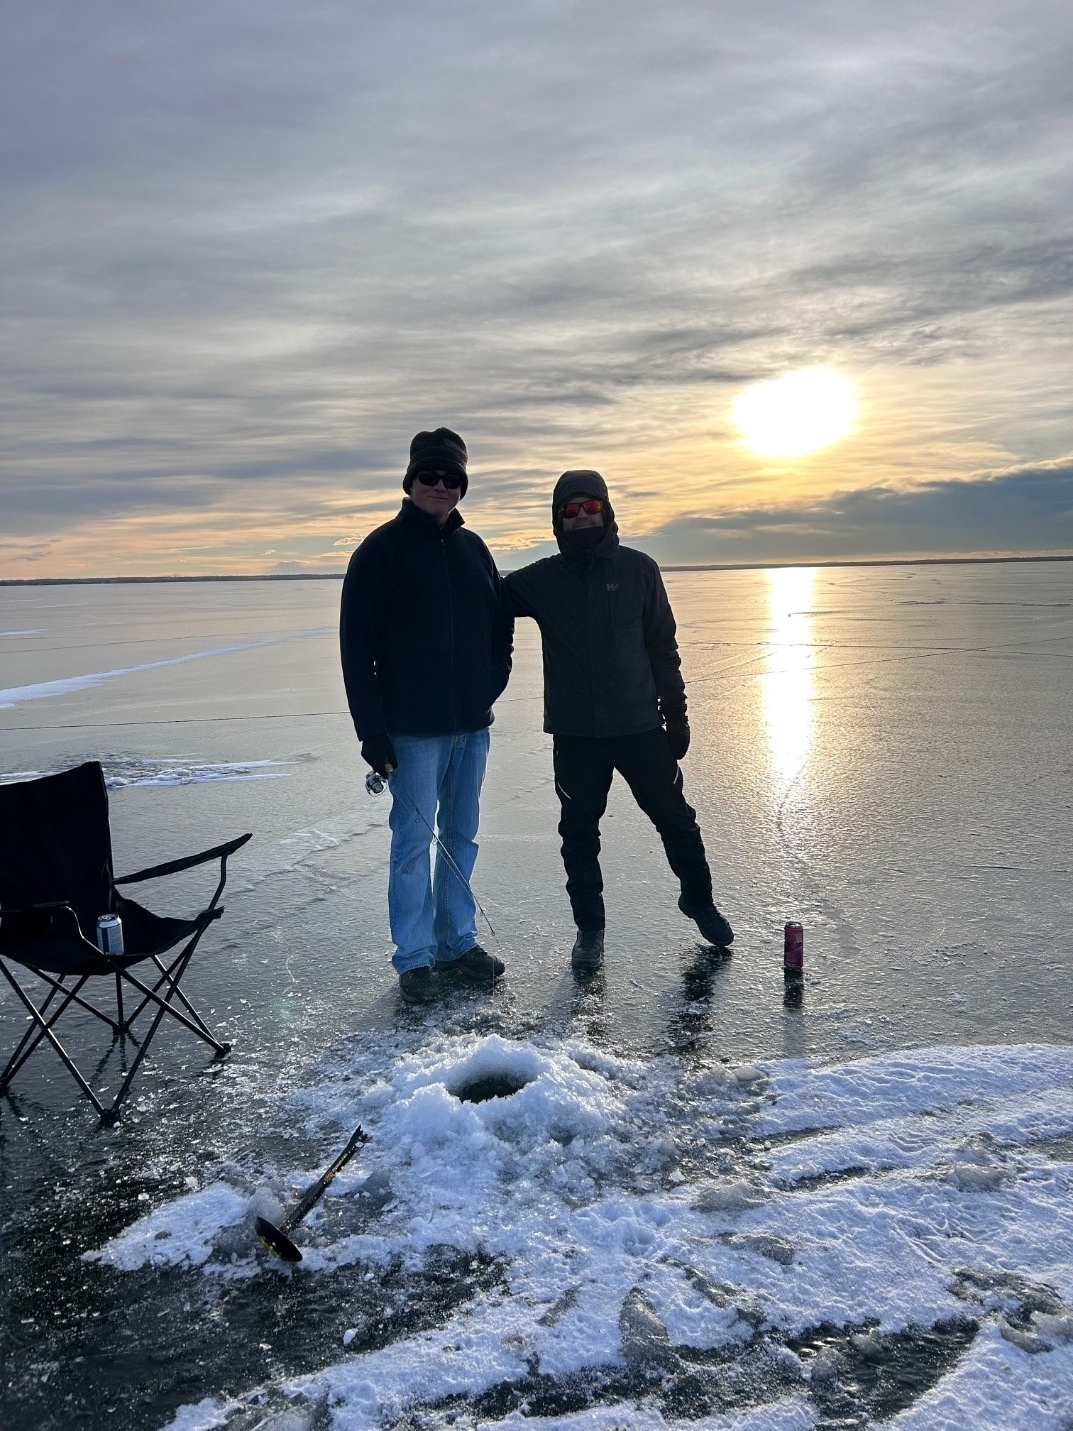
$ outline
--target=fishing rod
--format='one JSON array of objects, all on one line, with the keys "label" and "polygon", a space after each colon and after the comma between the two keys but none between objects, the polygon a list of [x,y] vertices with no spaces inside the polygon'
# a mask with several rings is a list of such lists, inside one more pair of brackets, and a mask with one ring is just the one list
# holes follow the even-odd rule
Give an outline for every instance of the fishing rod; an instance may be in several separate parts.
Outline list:
[{"label": "fishing rod", "polygon": [[[401,795],[409,810],[416,815],[428,831],[448,866],[460,881],[472,899],[488,927],[494,939],[498,942],[498,936],[486,912],[473,890],[470,882],[463,873],[433,827],[411,799],[397,787],[390,787],[393,799],[397,798]],[[367,794],[380,795],[386,787],[385,778],[376,770],[372,770],[366,775],[365,783]],[[389,773],[394,768],[389,766]]]},{"label": "fishing rod", "polygon": [[360,1145],[370,1141],[359,1124],[346,1146],[325,1171],[300,1197],[278,1226],[261,1216],[255,1217],[255,1229],[261,1243],[273,1256],[292,1263],[302,1261],[302,1253],[288,1235],[311,1211],[340,1170],[349,1162]]}]

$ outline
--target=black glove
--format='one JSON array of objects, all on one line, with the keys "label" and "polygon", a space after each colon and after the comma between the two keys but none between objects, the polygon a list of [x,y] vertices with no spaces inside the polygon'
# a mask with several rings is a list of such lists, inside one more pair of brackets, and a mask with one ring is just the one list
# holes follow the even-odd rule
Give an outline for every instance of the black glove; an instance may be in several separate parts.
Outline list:
[{"label": "black glove", "polygon": [[398,759],[390,737],[385,732],[367,737],[361,744],[361,756],[377,773],[386,778],[392,769],[398,768]]},{"label": "black glove", "polygon": [[661,700],[660,710],[672,754],[676,761],[681,761],[688,751],[690,742],[690,730],[684,699],[678,704],[674,705],[669,709]]},{"label": "black glove", "polygon": [[678,715],[668,716],[666,723],[666,732],[671,751],[676,761],[681,761],[687,753],[690,743],[690,728],[687,716],[684,712]]}]

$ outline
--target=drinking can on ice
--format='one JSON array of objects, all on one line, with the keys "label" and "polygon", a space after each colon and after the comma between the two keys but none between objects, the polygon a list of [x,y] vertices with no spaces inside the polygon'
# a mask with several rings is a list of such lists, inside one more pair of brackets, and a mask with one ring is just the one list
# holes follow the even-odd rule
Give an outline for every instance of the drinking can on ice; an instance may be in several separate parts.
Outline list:
[{"label": "drinking can on ice", "polygon": [[98,918],[96,930],[98,948],[105,954],[114,955],[121,955],[124,951],[124,943],[121,917],[114,915],[103,915]]},{"label": "drinking can on ice", "polygon": [[803,971],[803,944],[804,936],[803,925],[798,922],[790,921],[784,925],[784,972],[789,975],[801,977]]}]

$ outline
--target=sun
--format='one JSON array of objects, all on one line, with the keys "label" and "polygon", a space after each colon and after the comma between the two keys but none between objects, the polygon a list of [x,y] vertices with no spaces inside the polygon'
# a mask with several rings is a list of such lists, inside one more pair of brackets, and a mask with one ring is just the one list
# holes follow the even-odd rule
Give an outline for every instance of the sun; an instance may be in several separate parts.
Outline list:
[{"label": "sun", "polygon": [[781,378],[758,383],[748,388],[734,400],[732,412],[745,445],[757,454],[773,457],[798,458],[823,449],[844,438],[853,427],[857,414],[857,404],[852,383],[841,375],[822,366],[784,374]]}]

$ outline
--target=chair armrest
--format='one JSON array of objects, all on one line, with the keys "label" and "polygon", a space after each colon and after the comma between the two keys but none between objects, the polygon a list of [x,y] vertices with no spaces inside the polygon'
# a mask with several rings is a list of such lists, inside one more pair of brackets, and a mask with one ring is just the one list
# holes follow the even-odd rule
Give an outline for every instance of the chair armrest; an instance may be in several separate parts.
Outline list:
[{"label": "chair armrest", "polygon": [[218,846],[189,857],[182,858],[156,865],[126,876],[116,877],[113,881],[115,885],[133,883],[166,876],[201,864],[217,858],[224,860],[248,842],[253,837],[251,832]]},{"label": "chair armrest", "polygon": [[61,910],[66,910],[74,914],[73,908],[68,901],[56,901],[20,906],[5,905],[0,911],[0,918],[10,916],[32,913],[54,912]]},{"label": "chair armrest", "polygon": [[51,930],[52,920],[58,915],[66,916],[65,922],[74,927],[69,932],[84,943],[88,943],[81,929],[76,912],[68,902],[62,901],[15,907],[5,906],[0,913],[0,939],[3,935],[19,940],[46,938]]}]

